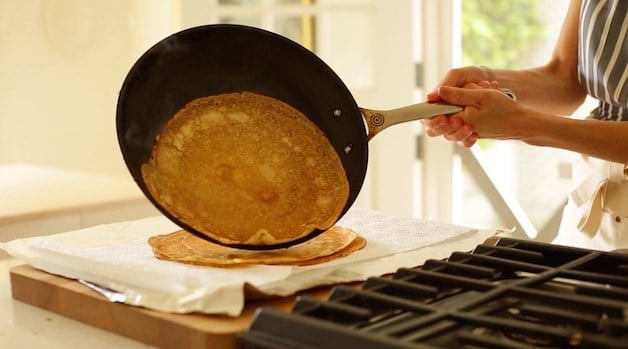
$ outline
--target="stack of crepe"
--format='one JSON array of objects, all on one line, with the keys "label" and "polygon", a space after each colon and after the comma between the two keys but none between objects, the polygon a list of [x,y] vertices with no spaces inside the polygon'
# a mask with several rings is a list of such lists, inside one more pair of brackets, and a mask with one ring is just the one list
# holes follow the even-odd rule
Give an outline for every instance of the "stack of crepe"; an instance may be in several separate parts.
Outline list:
[{"label": "stack of crepe", "polygon": [[149,238],[149,242],[156,257],[161,259],[190,264],[217,267],[234,267],[253,264],[284,265],[294,265],[301,266],[317,264],[333,260],[350,254],[366,246],[366,240],[349,229],[335,226],[330,229],[303,243],[286,248],[263,251],[246,250],[227,247],[206,240],[184,230],[177,231],[169,234],[159,235]]}]

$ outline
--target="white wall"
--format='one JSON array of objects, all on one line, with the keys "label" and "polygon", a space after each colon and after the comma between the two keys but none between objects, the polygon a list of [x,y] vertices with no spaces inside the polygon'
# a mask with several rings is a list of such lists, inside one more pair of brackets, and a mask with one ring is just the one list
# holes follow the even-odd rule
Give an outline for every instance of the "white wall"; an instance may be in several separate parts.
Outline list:
[{"label": "white wall", "polygon": [[87,0],[0,0],[0,164],[22,162],[123,176],[128,176],[117,143],[115,127],[115,113],[118,91],[131,65],[151,45],[173,31],[172,1],[110,0],[105,1]]},{"label": "white wall", "polygon": [[[17,235],[40,234],[77,228],[81,225],[103,223],[132,218],[127,209],[119,209],[122,201],[132,197],[136,217],[154,212],[131,180],[118,147],[115,126],[115,116],[118,92],[130,67],[151,45],[182,27],[215,22],[235,7],[225,7],[217,11],[218,0],[0,0],[0,202],[8,206],[0,206],[0,240]],[[318,2],[314,10],[320,15],[319,30],[321,35],[327,25],[326,49],[320,52],[351,88],[360,105],[377,109],[387,109],[412,103],[414,77],[412,51],[411,0],[388,2],[372,0],[327,0]],[[362,193],[366,193],[362,206],[397,213],[412,214],[412,164],[414,160],[414,130],[402,127],[389,129],[370,144],[370,167]],[[254,9],[265,23],[275,23],[275,17],[260,7],[253,6],[225,16],[246,19]],[[92,192],[95,178],[109,191],[120,191],[113,197]],[[99,195],[100,199],[99,211],[92,205],[89,212],[84,208]],[[295,16],[301,13],[281,13],[285,16]],[[129,186],[122,185],[117,179],[128,182]],[[283,11],[295,10],[286,5]],[[14,207],[23,207],[18,213]]]}]

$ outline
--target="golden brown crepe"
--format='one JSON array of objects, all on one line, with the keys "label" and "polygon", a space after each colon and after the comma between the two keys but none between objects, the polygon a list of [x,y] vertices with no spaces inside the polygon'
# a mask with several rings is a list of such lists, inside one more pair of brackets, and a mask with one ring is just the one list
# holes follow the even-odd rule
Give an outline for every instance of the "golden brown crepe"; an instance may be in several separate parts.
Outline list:
[{"label": "golden brown crepe", "polygon": [[303,114],[282,101],[253,93],[246,92],[224,94],[200,98],[192,101],[175,114],[158,137],[149,161],[142,166],[143,179],[152,196],[169,212],[194,229],[216,240],[226,244],[267,245],[293,241],[317,229],[325,230],[333,225],[341,214],[349,195],[349,185],[340,158],[323,132]]},{"label": "golden brown crepe", "polygon": [[362,248],[366,245],[366,240],[359,236],[352,230],[335,226],[315,237],[303,243],[286,248],[266,251],[255,251],[238,249],[222,246],[200,238],[184,230],[177,231],[172,233],[150,237],[148,242],[157,258],[183,263],[217,267],[233,267],[254,264],[283,265],[309,265],[321,263],[345,256]]}]

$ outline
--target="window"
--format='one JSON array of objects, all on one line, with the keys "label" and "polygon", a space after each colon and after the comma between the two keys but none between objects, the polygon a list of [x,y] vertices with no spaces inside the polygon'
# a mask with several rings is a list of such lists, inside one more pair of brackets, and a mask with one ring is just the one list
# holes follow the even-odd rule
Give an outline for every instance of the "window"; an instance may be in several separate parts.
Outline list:
[{"label": "window", "polygon": [[[461,39],[461,65],[480,64],[493,67],[518,69],[541,65],[547,62],[557,39],[569,2],[568,0],[510,0],[504,1],[466,0],[460,1],[461,19],[460,31]],[[521,142],[481,140],[476,147],[477,153],[484,158],[485,170],[493,182],[507,196],[513,199],[514,206],[521,208],[531,226],[528,236],[550,241],[556,232],[570,182],[570,163],[576,154],[556,149],[529,146]],[[462,164],[454,171],[459,171],[454,202],[453,220],[463,225],[486,227],[504,226],[510,228],[498,215],[488,199],[487,192],[477,184],[467,167]],[[588,106],[584,106],[576,115],[586,115]]]}]

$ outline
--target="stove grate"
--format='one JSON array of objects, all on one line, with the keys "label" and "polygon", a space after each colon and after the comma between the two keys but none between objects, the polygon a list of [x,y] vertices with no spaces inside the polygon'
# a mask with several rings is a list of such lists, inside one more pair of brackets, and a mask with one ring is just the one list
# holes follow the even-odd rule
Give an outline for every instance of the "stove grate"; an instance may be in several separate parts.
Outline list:
[{"label": "stove grate", "polygon": [[511,348],[515,349],[550,348],[565,348],[628,349],[628,256],[521,240],[502,238],[494,245],[479,245],[471,252],[455,252],[446,260],[431,260],[416,268],[401,268],[391,276],[370,278],[359,288],[340,285],[333,288],[326,301],[300,296],[290,314],[263,308],[258,310],[250,327],[238,336],[238,341],[247,349],[320,348],[373,348],[377,349],[400,348]]}]

